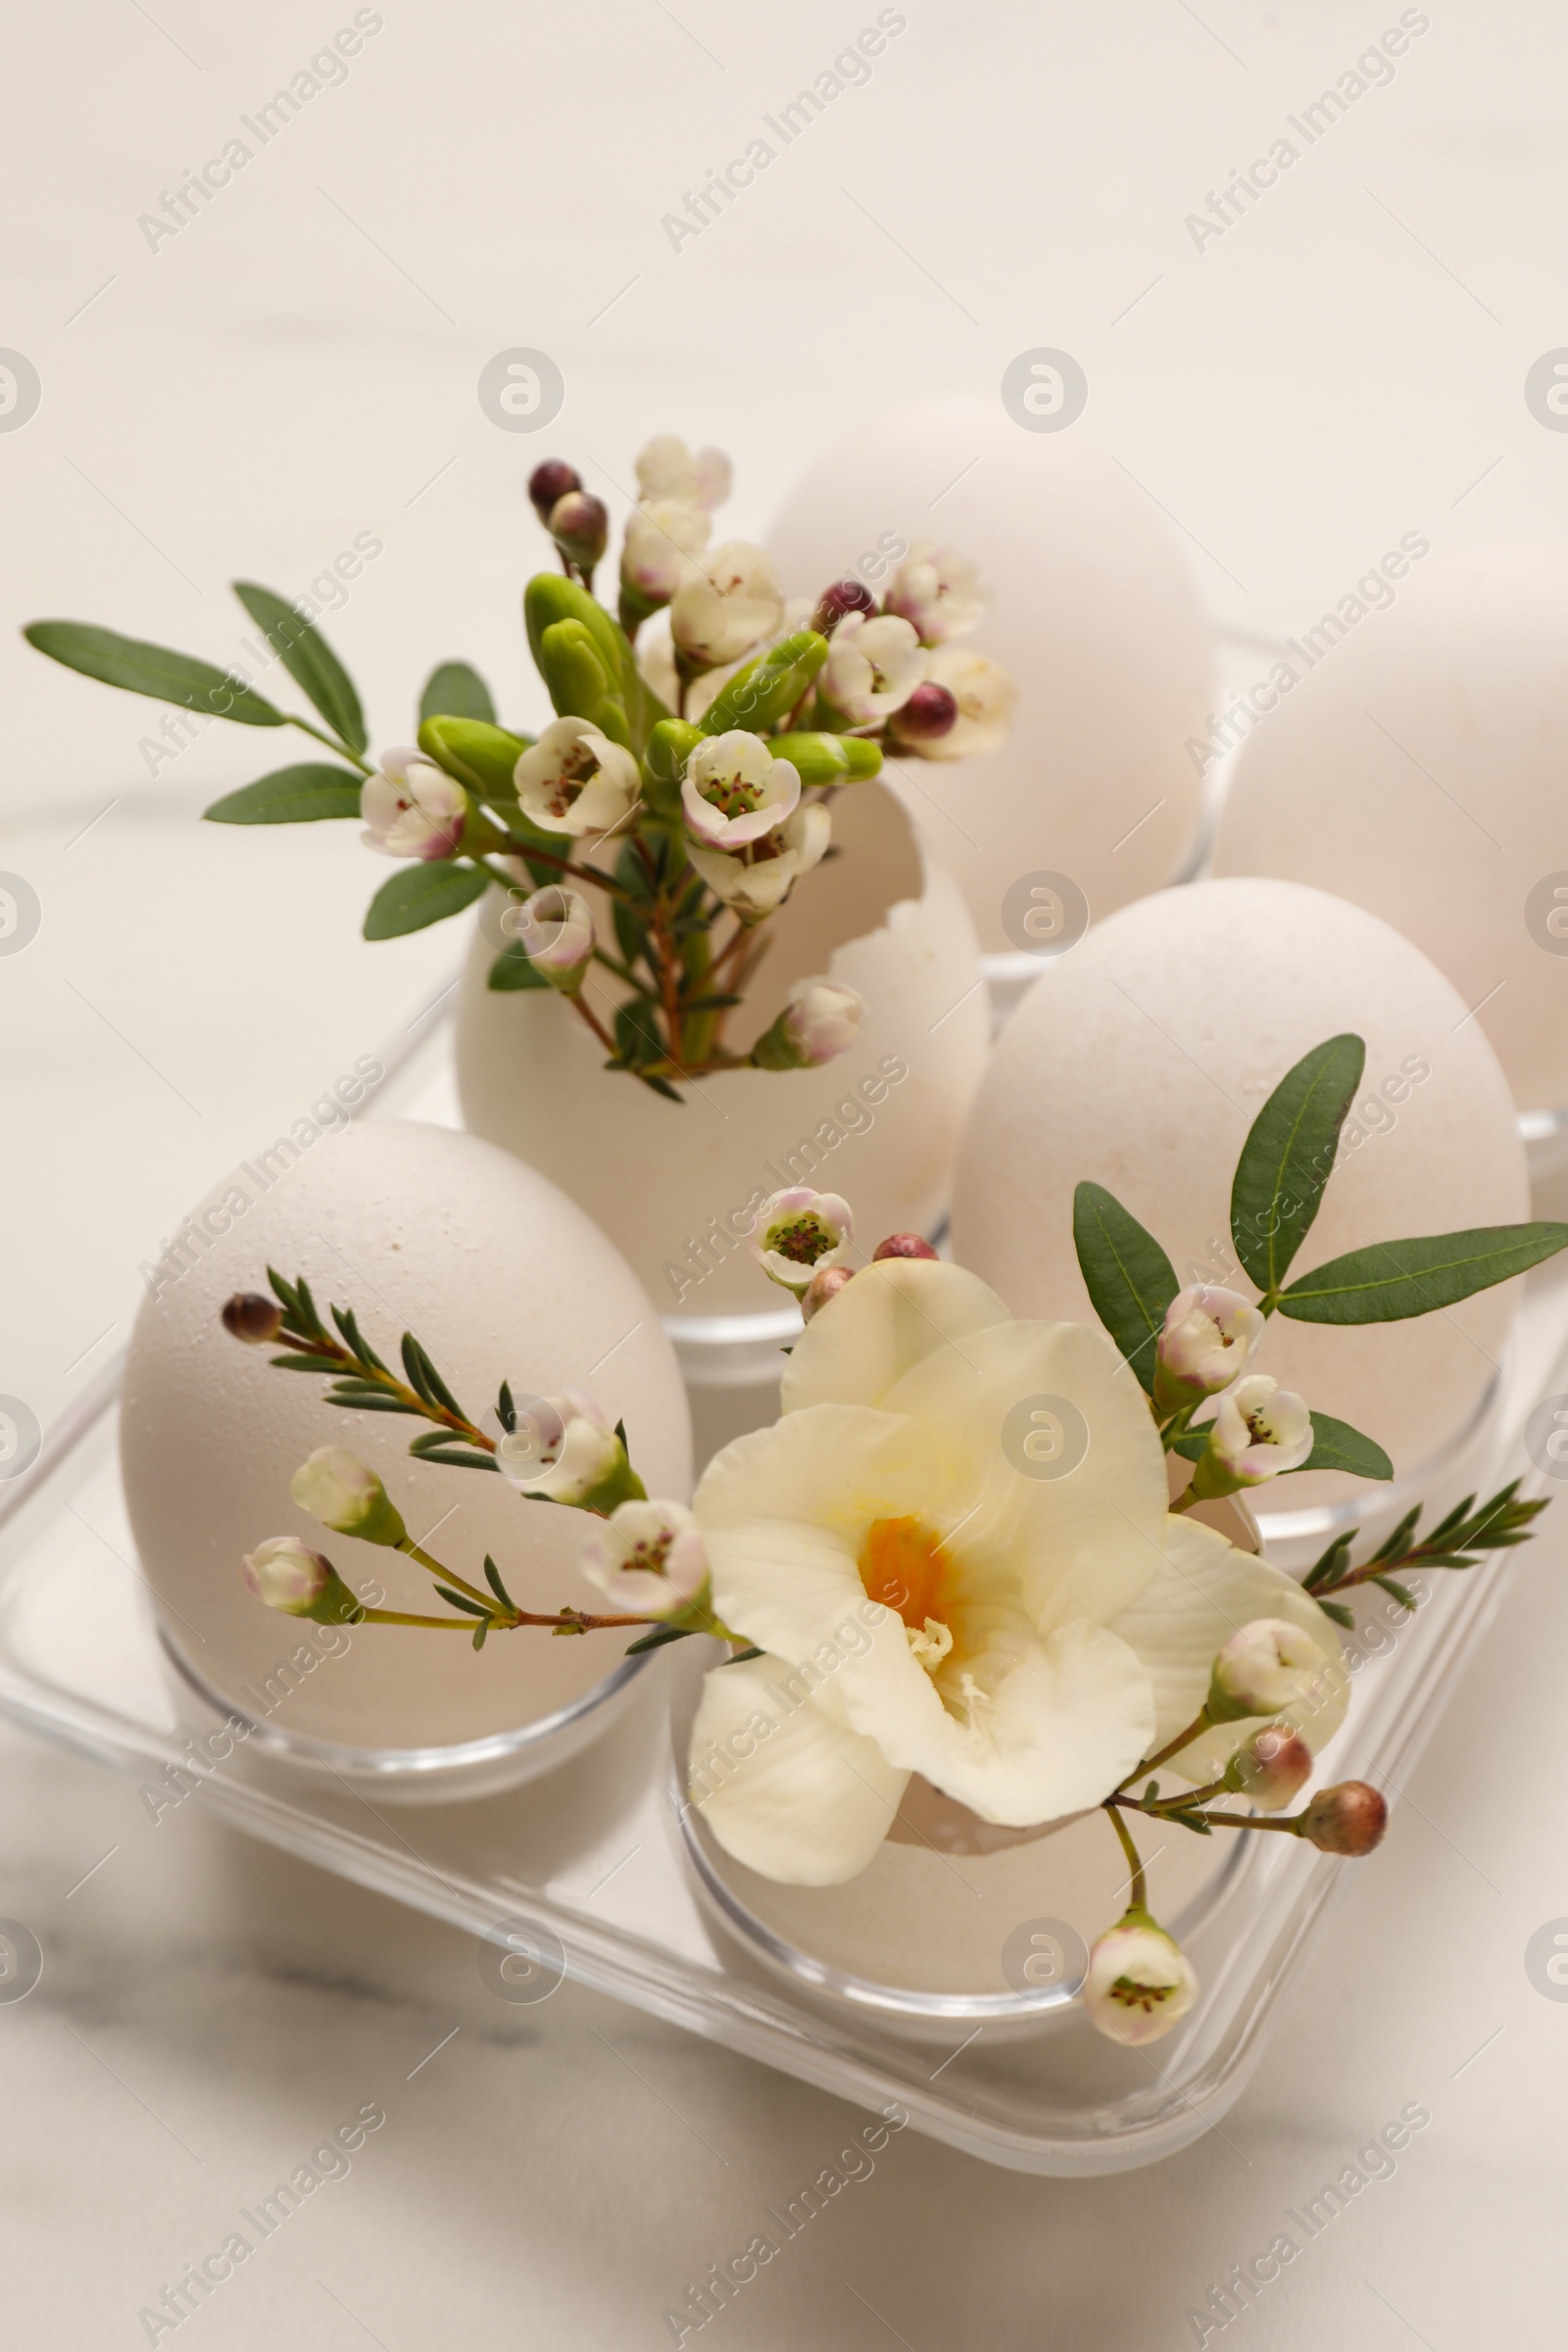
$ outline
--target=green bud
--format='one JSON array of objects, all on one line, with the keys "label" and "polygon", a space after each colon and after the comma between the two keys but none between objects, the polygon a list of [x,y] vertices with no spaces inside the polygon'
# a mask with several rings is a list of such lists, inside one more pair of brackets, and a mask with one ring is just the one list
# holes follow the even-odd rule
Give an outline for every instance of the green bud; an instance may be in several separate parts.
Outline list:
[{"label": "green bud", "polygon": [[663,817],[678,817],[680,806],[680,787],[691,753],[705,738],[701,728],[679,718],[661,719],[652,729],[644,756],[645,779],[651,804]]},{"label": "green bud", "polygon": [[546,633],[557,623],[567,619],[580,623],[594,640],[606,676],[614,682],[614,690],[621,698],[636,675],[635,662],[630,643],[609,612],[584,588],[561,575],[542,572],[529,581],[524,594],[524,616],[531,653],[537,665],[544,671],[543,644]]},{"label": "green bud", "polygon": [[539,667],[558,713],[589,719],[610,741],[629,747],[630,738],[625,711],[593,633],[580,620],[567,618],[553,623],[544,631],[539,652]]},{"label": "green bud", "polygon": [[717,695],[701,721],[702,732],[714,736],[737,729],[765,734],[802,700],[828,657],[828,641],[813,630],[799,630],[745,666]]},{"label": "green bud", "polygon": [[873,777],[880,772],[883,762],[881,747],[870,739],[826,732],[802,732],[769,738],[768,747],[775,757],[788,760],[798,771],[803,787],[857,782]]},{"label": "green bud", "polygon": [[417,731],[418,748],[450,775],[486,802],[515,802],[514,772],[516,760],[530,746],[531,738],[516,736],[487,722],[440,714],[425,721]]}]

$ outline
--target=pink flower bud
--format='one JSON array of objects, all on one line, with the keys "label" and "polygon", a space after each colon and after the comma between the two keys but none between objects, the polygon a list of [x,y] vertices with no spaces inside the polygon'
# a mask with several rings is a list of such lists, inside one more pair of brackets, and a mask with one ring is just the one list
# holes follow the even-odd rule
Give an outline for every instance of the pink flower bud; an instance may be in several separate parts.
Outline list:
[{"label": "pink flower bud", "polygon": [[1364,1782],[1352,1781],[1321,1790],[1310,1800],[1301,1819],[1299,1834],[1324,1852],[1355,1857],[1365,1856],[1379,1844],[1386,1831],[1388,1807],[1380,1792]]},{"label": "pink flower bud", "polygon": [[873,1262],[891,1258],[919,1259],[936,1259],[939,1253],[922,1236],[911,1232],[897,1232],[879,1243],[872,1254]]},{"label": "pink flower bud", "polygon": [[609,512],[602,499],[576,488],[566,494],[550,510],[547,527],[561,551],[583,571],[591,573],[605,553],[609,532]]},{"label": "pink flower bud", "polygon": [[273,1342],[282,1326],[282,1309],[270,1298],[258,1292],[232,1295],[220,1310],[220,1320],[230,1335],[250,1345],[264,1345]]},{"label": "pink flower bud", "polygon": [[1302,1739],[1286,1723],[1258,1730],[1231,1757],[1223,1775],[1226,1787],[1250,1798],[1261,1810],[1275,1813],[1291,1803],[1309,1778],[1314,1767],[1311,1752]]},{"label": "pink flower bud", "polygon": [[841,1291],[853,1277],[855,1269],[845,1265],[830,1265],[814,1275],[801,1298],[803,1320],[808,1322]]},{"label": "pink flower bud", "polygon": [[580,478],[575,469],[562,460],[543,461],[535,467],[528,480],[528,494],[541,523],[548,528],[553,509],[563,498],[581,489]]},{"label": "pink flower bud", "polygon": [[855,990],[823,976],[799,981],[792,987],[786,1008],[753,1050],[753,1058],[760,1067],[782,1069],[820,1066],[847,1051],[854,1043],[864,1014],[864,1002]]},{"label": "pink flower bud", "polygon": [[572,995],[581,987],[596,946],[592,908],[581,893],[558,884],[545,884],[520,903],[509,906],[501,917],[501,929],[518,942],[527,957],[553,986]]},{"label": "pink flower bud", "polygon": [[338,1447],[322,1447],[314,1452],[295,1474],[290,1486],[293,1500],[328,1529],[374,1544],[394,1546],[403,1542],[407,1532],[402,1518],[388,1496],[378,1476],[349,1451]]},{"label": "pink flower bud", "polygon": [[241,1577],[248,1590],[268,1606],[283,1613],[330,1624],[355,1623],[363,1614],[362,1606],[328,1560],[290,1536],[267,1540],[242,1560]]},{"label": "pink flower bud", "polygon": [[914,744],[936,741],[951,733],[958,717],[958,703],[948,687],[928,679],[917,686],[902,709],[895,712],[890,722],[890,731],[897,741]]},{"label": "pink flower bud", "polygon": [[870,616],[878,611],[876,599],[870,590],[859,581],[846,579],[834,583],[823,591],[812,612],[808,625],[821,634],[829,634],[839,621],[854,611]]},{"label": "pink flower bud", "polygon": [[1214,1722],[1304,1711],[1309,1715],[1320,1705],[1327,1679],[1344,1671],[1338,1659],[1303,1628],[1283,1619],[1258,1619],[1242,1626],[1219,1650],[1213,1664],[1206,1711]]}]

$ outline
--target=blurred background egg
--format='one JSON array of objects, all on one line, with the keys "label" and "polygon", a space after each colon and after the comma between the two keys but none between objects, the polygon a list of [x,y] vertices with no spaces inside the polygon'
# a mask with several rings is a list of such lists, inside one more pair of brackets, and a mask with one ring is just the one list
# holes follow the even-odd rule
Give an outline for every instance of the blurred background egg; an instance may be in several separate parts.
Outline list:
[{"label": "blurred background egg", "polygon": [[[1449,982],[1403,937],[1357,906],[1291,882],[1227,878],[1159,893],[1112,915],[1042,973],[1000,1039],[965,1133],[954,1207],[954,1250],[1023,1316],[1094,1321],[1070,1230],[1074,1185],[1086,1178],[1103,1185],[1161,1241],[1183,1284],[1211,1280],[1256,1295],[1235,1260],[1228,1224],[1231,1177],[1249,1126],[1289,1066],[1325,1038],[1352,1029],[1366,1040],[1366,1065],[1318,1216],[1295,1263],[1298,1272],[1373,1241],[1521,1220],[1528,1212],[1525,1168],[1507,1086],[1491,1044]],[[1516,1283],[1417,1320],[1345,1330],[1271,1319],[1254,1367],[1381,1443],[1400,1474],[1420,1469],[1471,1420],[1494,1375],[1514,1307]],[[1290,1511],[1365,1489],[1337,1474],[1295,1475],[1269,1506]]]},{"label": "blurred background egg", "polygon": [[[285,1692],[267,1719],[278,1732],[365,1746],[438,1746],[514,1728],[568,1706],[618,1668],[625,1641],[611,1633],[564,1641],[523,1630],[492,1639],[478,1655],[465,1636],[387,1627],[353,1630],[343,1655],[325,1654],[343,1634],[269,1611],[240,1583],[240,1558],[268,1537],[292,1534],[327,1555],[363,1599],[442,1616],[429,1574],[397,1552],[327,1533],[291,1501],[290,1476],[316,1447],[341,1445],[377,1470],[415,1537],[470,1583],[482,1584],[487,1549],[522,1607],[603,1606],[575,1567],[582,1520],[560,1505],[524,1501],[503,1477],[409,1459],[407,1445],[427,1426],[403,1415],[343,1410],[323,1402],[327,1381],[270,1368],[273,1348],[236,1343],[218,1320],[231,1292],[267,1289],[265,1268],[306,1276],[324,1318],[329,1300],[354,1307],[368,1343],[394,1366],[402,1332],[415,1331],[466,1411],[482,1426],[505,1377],[517,1397],[581,1388],[626,1424],[633,1459],[652,1494],[684,1499],[690,1488],[689,1429],[682,1381],[656,1315],[632,1273],[581,1209],[544,1178],[488,1143],[447,1128],[386,1121],[352,1126],[288,1162],[288,1145],[225,1177],[180,1230],[214,1237],[205,1250],[187,1240],[188,1269],[143,1302],[124,1379],[121,1452],[140,1564],[172,1642],[203,1683],[251,1717],[266,1687]],[[281,1679],[278,1670],[313,1637],[319,1661]]]},{"label": "blurred background egg", "polygon": [[1390,603],[1347,627],[1332,613],[1285,649],[1298,679],[1241,746],[1215,845],[1216,873],[1287,876],[1352,900],[1398,928],[1448,976],[1495,1048],[1521,1111],[1568,1105],[1568,556],[1549,547],[1514,544],[1429,555],[1386,592]]},{"label": "blurred background egg", "polygon": [[1002,662],[1019,694],[1010,739],[1003,748],[953,762],[911,757],[891,763],[893,776],[963,887],[986,955],[1033,955],[1038,947],[1009,892],[1023,878],[1041,872],[1069,876],[1095,918],[1164,884],[1178,867],[1198,822],[1202,785],[1186,742],[1204,736],[1213,688],[1210,633],[1185,562],[1156,514],[1124,470],[1072,436],[1025,431],[994,400],[940,398],[910,406],[845,439],[817,462],[785,502],[768,540],[788,594],[813,595],[835,578],[854,577],[882,593],[904,547],[930,541],[972,559],[992,601],[984,620],[957,643]]}]

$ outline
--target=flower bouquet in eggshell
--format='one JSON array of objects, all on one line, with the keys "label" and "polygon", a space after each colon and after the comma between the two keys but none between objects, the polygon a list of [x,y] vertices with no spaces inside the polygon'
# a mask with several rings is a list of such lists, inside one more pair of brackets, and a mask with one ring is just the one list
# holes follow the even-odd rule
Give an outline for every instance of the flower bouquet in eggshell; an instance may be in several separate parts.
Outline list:
[{"label": "flower bouquet in eggshell", "polygon": [[1167,2033],[1199,1995],[1192,1963],[1152,1914],[1135,1822],[1160,1834],[1272,1833],[1340,1856],[1367,1854],[1385,1833],[1383,1794],[1358,1781],[1309,1790],[1316,1755],[1344,1720],[1351,1689],[1339,1639],[1369,1584],[1408,1608],[1411,1570],[1467,1568],[1487,1552],[1523,1542],[1543,1505],[1508,1486],[1480,1505],[1469,1496],[1423,1535],[1419,1505],[1360,1561],[1344,1536],[1298,1581],[1195,1514],[1279,1476],[1324,1467],[1388,1480],[1392,1465],[1374,1437],[1312,1409],[1262,1370],[1272,1316],[1347,1328],[1430,1313],[1521,1272],[1568,1246],[1568,1224],[1536,1223],[1379,1242],[1298,1273],[1365,1057],[1360,1038],[1332,1037],[1284,1075],[1248,1133],[1231,1188],[1231,1234],[1255,1298],[1210,1284],[1182,1289],[1161,1245],[1101,1186],[1080,1185],[1073,1213],[1078,1258],[1102,1328],[1015,1320],[990,1288],[911,1235],[893,1235],[864,1257],[846,1201],[800,1186],[774,1196],[757,1218],[751,1246],[765,1275],[800,1298],[804,1329],[787,1356],[779,1420],[729,1445],[706,1469],[691,1505],[646,1495],[627,1434],[583,1394],[532,1398],[505,1385],[485,1425],[472,1420],[411,1334],[394,1372],[345,1306],[323,1319],[306,1285],[271,1274],[271,1290],[231,1298],[222,1320],[241,1341],[281,1344],[281,1367],[329,1375],[332,1405],[410,1414],[430,1424],[409,1450],[428,1461],[506,1476],[522,1494],[583,1513],[582,1566],[607,1602],[603,1613],[518,1609],[493,1557],[456,1570],[413,1539],[385,1486],[345,1447],[323,1446],[297,1472],[293,1496],[326,1528],[398,1548],[431,1573],[439,1613],[365,1608],[323,1555],[290,1538],[260,1542],[242,1571],[260,1601],[299,1616],[469,1636],[630,1637],[633,1651],[708,1635],[729,1652],[705,1675],[685,1762],[688,1801],[721,1848],[745,1868],[790,1886],[841,1886],[872,1863],[916,1778],[983,1823],[1015,1832],[1102,1810],[1125,1856],[1130,1900],[1093,1944],[1074,1989],[1100,2032],[1131,2044]]},{"label": "flower bouquet in eggshell", "polygon": [[[625,527],[614,613],[592,591],[608,544],[609,511],[564,462],[540,464],[528,489],[561,565],[528,581],[522,602],[529,649],[557,714],[536,736],[499,726],[489,687],[466,662],[440,662],[419,696],[416,743],[370,756],[360,697],[306,602],[294,606],[255,582],[234,585],[260,639],[257,672],[276,662],[315,709],[315,719],[276,707],[249,675],[74,620],[38,620],[24,632],[35,648],[76,671],[210,720],[304,731],[327,756],[273,770],[206,810],[218,823],[251,825],[361,817],[367,847],[400,865],[369,903],[366,938],[394,939],[465,911],[498,884],[507,897],[488,986],[495,992],[553,991],[604,1050],[605,1065],[678,1102],[685,1085],[716,1071],[816,1068],[853,1043],[864,1007],[856,989],[813,973],[796,979],[780,1011],[748,1043],[730,1038],[778,911],[832,850],[834,794],[877,776],[886,757],[956,759],[1003,741],[1014,698],[1004,671],[956,645],[985,610],[971,565],[934,546],[906,547],[880,597],[859,577],[830,583],[791,607],[766,553],[741,540],[710,546],[713,511],[729,494],[728,459],[662,435],[637,458],[638,499]],[[191,719],[164,722],[174,744],[190,739]]]}]

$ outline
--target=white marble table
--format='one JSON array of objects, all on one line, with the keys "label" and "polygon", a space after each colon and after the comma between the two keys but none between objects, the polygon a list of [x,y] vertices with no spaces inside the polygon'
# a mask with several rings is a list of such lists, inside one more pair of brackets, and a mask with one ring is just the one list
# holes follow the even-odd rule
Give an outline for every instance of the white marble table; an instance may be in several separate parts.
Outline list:
[{"label": "white marble table", "polygon": [[[1085,423],[1171,514],[1217,614],[1291,629],[1406,527],[1448,541],[1568,525],[1567,447],[1525,411],[1524,369],[1565,335],[1561,299],[1563,19],[1542,1],[1444,7],[1406,58],[1248,220],[1199,253],[1184,219],[1400,12],[1140,0],[1114,10],[912,5],[876,68],[700,238],[673,251],[661,217],[877,15],[808,4],[752,21],[704,0],[612,0],[597,12],[401,9],[207,208],[152,250],[137,220],[354,16],[94,3],[10,27],[12,251],[0,337],[38,367],[44,404],[1,448],[5,850],[44,903],[39,938],[1,966],[0,1385],[51,1420],[124,1335],[144,1260],[198,1190],[443,986],[453,950],[440,933],[373,950],[354,937],[367,872],[352,839],[203,831],[199,808],[254,771],[255,741],[213,733],[150,778],[139,744],[162,713],[46,669],[13,633],[34,613],[95,616],[227,660],[240,633],[223,582],[244,571],[298,592],[362,530],[384,542],[333,627],[374,704],[395,710],[434,658],[468,654],[526,710],[514,597],[536,546],[518,486],[533,446],[493,429],[472,387],[496,349],[540,344],[567,376],[560,442],[617,477],[652,425],[726,441],[741,464],[735,527],[753,527],[825,430],[929,387],[990,388],[1018,349],[1052,341],[1081,354],[1096,390]],[[70,2348],[148,2341],[140,2314],[364,2104],[386,2123],[171,2334],[226,2347],[633,2347],[672,2341],[663,2313],[847,2142],[852,2109],[571,1988],[520,2014],[487,1995],[466,1940],[214,1828],[192,1803],[154,1828],[134,1788],[0,1728],[0,1914],[27,1922],[47,1956],[37,1992],[0,2010],[5,2338]],[[1353,1881],[1245,2097],[1218,2133],[1157,2171],[1084,2185],[1008,2177],[904,2133],[710,2327],[734,2347],[1174,2349],[1200,2334],[1188,2316],[1409,2102],[1432,2120],[1225,2334],[1278,2347],[1556,2346],[1568,2007],[1539,1997],[1522,1965],[1534,1930],[1568,1910],[1568,1803],[1556,1766],[1567,1520],[1536,1546],[1401,1806],[1386,1855]]]}]

